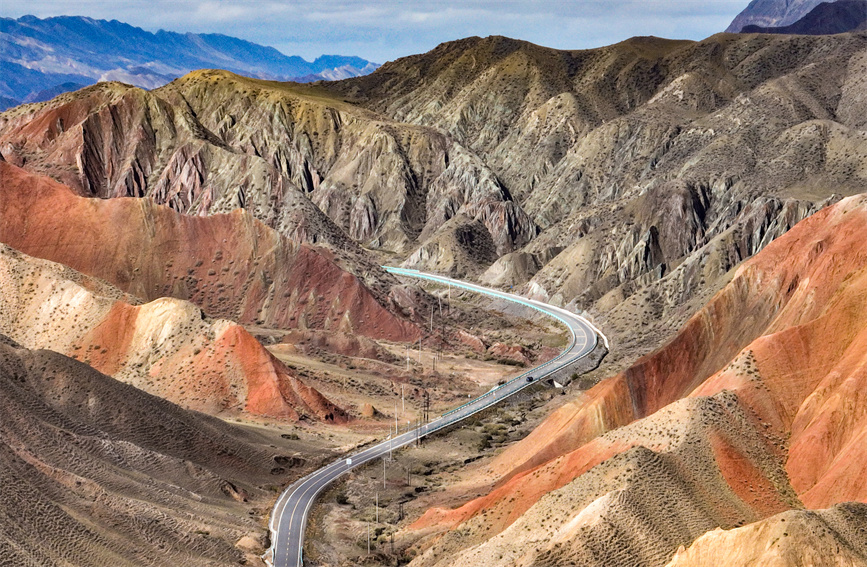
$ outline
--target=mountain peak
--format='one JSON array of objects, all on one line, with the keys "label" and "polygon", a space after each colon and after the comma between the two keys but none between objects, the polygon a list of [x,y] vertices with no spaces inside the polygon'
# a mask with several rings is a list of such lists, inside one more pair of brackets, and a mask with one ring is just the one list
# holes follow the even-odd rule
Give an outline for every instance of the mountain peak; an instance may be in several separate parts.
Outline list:
[{"label": "mountain peak", "polygon": [[761,33],[784,34],[813,35],[829,35],[867,29],[867,0],[839,0],[834,2],[822,2],[802,18],[790,25],[778,27],[763,27],[755,25],[746,25],[740,33]]},{"label": "mountain peak", "polygon": [[752,0],[748,6],[736,17],[725,31],[731,33],[740,33],[746,26],[751,25],[763,27],[780,27],[790,25],[801,19],[820,4],[824,0]]},{"label": "mountain peak", "polygon": [[193,70],[205,68],[219,68],[250,77],[272,80],[314,80],[357,76],[374,70],[378,65],[356,56],[324,55],[311,62],[297,56],[286,55],[274,48],[223,34],[180,33],[163,30],[154,33],[117,20],[102,20],[81,16],[59,16],[42,19],[29,15],[16,19],[0,17],[0,29],[4,34],[4,48],[0,54],[0,95],[14,104],[24,101],[40,101],[57,92],[60,85],[71,85],[77,88],[100,81],[117,80],[148,89],[158,87]]}]

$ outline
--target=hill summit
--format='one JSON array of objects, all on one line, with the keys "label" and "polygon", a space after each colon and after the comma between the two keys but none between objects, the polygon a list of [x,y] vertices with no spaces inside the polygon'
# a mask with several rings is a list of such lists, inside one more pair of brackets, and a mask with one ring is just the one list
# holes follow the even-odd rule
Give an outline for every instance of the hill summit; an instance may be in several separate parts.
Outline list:
[{"label": "hill summit", "polygon": [[0,52],[0,110],[25,102],[45,101],[63,92],[72,91],[97,82],[115,80],[150,89],[163,85],[193,70],[205,68],[218,68],[261,79],[310,81],[343,79],[373,72],[379,65],[355,56],[323,55],[310,62],[298,56],[287,56],[276,49],[222,34],[184,34],[162,30],[153,33],[116,20],[107,21],[78,16],[62,16],[42,19],[29,15],[18,19],[0,18],[0,32],[3,46]]}]

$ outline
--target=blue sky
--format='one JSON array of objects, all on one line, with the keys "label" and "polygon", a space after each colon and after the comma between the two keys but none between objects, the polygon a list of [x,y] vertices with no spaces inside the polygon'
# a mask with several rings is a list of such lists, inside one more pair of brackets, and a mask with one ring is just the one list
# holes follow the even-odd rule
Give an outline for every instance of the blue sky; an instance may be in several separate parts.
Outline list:
[{"label": "blue sky", "polygon": [[182,32],[223,33],[274,47],[287,54],[300,55],[308,59],[324,54],[357,55],[380,63],[403,56],[427,51],[442,42],[470,36],[504,35],[555,48],[582,49],[611,44],[636,35],[648,35],[684,39],[701,39],[725,29],[735,15],[747,5],[747,0],[585,0],[563,1],[546,0],[500,1],[459,0],[437,1],[395,1],[185,0],[2,0],[0,15],[16,18],[28,14],[44,17],[59,15],[82,15],[100,19],[116,19],[153,31],[160,29]]}]

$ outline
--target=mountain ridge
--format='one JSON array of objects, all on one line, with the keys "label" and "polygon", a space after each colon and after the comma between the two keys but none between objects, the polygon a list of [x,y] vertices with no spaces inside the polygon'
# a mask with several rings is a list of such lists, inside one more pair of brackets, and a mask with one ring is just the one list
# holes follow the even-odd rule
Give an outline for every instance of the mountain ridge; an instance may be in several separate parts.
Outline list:
[{"label": "mountain ridge", "polygon": [[[0,95],[18,101],[34,103],[45,99],[38,94],[65,83],[84,85],[107,80],[119,80],[145,88],[156,88],[194,69],[218,67],[255,77],[269,79],[312,81],[333,78],[343,78],[373,71],[378,65],[356,56],[323,55],[310,62],[298,56],[287,56],[273,48],[223,34],[180,33],[162,30],[152,33],[117,20],[101,20],[77,16],[60,16],[43,19],[32,16],[24,16],[18,19],[0,18],[0,65],[7,67],[0,85]],[[13,77],[30,76],[26,81],[13,81]]]},{"label": "mountain ridge", "polygon": [[742,28],[741,33],[803,34],[816,35],[836,34],[856,31],[867,30],[867,1],[861,0],[837,0],[832,2],[822,2],[800,19],[790,25],[777,27],[763,27],[755,25],[747,25]]},{"label": "mountain ridge", "polygon": [[763,27],[777,27],[786,26],[794,23],[806,15],[825,0],[751,0],[748,6],[737,15],[725,31],[729,33],[739,33],[746,25],[755,25]]}]

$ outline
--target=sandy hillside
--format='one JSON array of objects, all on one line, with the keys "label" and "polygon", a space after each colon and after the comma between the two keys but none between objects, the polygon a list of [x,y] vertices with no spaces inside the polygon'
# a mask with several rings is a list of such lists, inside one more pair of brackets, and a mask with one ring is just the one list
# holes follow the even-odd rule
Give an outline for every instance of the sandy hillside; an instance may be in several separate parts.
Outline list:
[{"label": "sandy hillside", "polygon": [[805,220],[739,269],[732,282],[690,320],[673,341],[623,373],[602,381],[581,398],[557,411],[524,440],[506,449],[488,469],[502,479],[491,493],[454,510],[433,509],[411,526],[406,537],[421,537],[419,565],[448,565],[459,552],[465,565],[555,565],[573,562],[604,565],[665,565],[677,548],[718,527],[730,529],[791,509],[827,508],[846,501],[867,502],[865,486],[867,406],[864,402],[867,328],[867,248],[862,237],[867,227],[867,197],[852,197]]},{"label": "sandy hillside", "polygon": [[264,543],[266,514],[276,487],[299,475],[306,461],[290,451],[274,449],[266,438],[196,412],[189,411],[99,373],[87,365],[49,350],[29,350],[4,337],[0,337],[0,483],[0,555],[2,564],[20,566],[59,565],[84,567],[189,565],[203,566],[256,565]]},{"label": "sandy hillside", "polygon": [[301,415],[334,422],[345,420],[345,414],[315,390],[307,386],[272,355],[242,327],[230,321],[207,319],[199,308],[189,302],[167,298],[141,304],[105,282],[81,274],[59,264],[27,256],[4,245],[0,245],[0,331],[28,348],[52,350],[82,361],[104,373],[188,408],[213,414],[245,412],[255,415],[297,420]]}]

